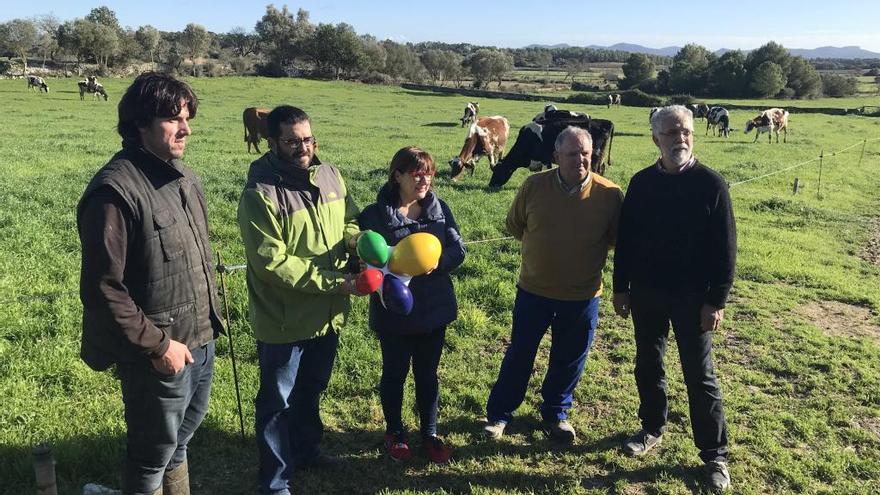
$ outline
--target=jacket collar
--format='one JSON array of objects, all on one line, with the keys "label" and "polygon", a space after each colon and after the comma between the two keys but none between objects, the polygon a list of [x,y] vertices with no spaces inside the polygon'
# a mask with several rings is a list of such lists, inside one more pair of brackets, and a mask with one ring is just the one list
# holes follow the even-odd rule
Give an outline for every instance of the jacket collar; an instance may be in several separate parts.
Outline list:
[{"label": "jacket collar", "polygon": [[382,210],[383,218],[388,225],[394,229],[420,221],[429,221],[431,222],[441,220],[444,216],[439,201],[433,191],[429,191],[425,198],[419,201],[422,211],[418,220],[409,219],[398,211],[399,195],[396,188],[389,182],[386,182],[378,192],[376,201]]}]

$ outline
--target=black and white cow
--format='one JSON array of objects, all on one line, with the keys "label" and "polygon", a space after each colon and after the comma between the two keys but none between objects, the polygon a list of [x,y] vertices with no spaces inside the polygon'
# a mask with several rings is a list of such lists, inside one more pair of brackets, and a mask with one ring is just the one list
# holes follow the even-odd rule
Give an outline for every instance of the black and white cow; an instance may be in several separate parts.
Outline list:
[{"label": "black and white cow", "polygon": [[468,102],[465,107],[463,117],[459,120],[461,120],[461,126],[464,127],[465,125],[472,124],[476,122],[476,118],[479,110],[479,104],[476,102]]},{"label": "black and white cow", "polygon": [[729,137],[730,131],[730,118],[728,110],[723,107],[716,106],[709,109],[707,116],[707,125],[706,134],[707,136],[710,128],[713,130],[713,136],[716,135],[716,127],[718,136]]},{"label": "black and white cow", "polygon": [[690,104],[685,106],[692,112],[694,119],[707,118],[709,113],[710,109],[707,104]]},{"label": "black and white cow", "polygon": [[85,93],[90,93],[93,95],[93,99],[103,95],[104,100],[108,101],[108,95],[102,84],[98,83],[95,79],[91,78],[88,80],[83,80],[78,82],[79,92],[81,100],[84,100]]},{"label": "black and white cow", "polygon": [[788,120],[789,112],[780,108],[772,108],[764,111],[757,117],[748,121],[744,132],[749,133],[752,129],[756,129],[756,136],[754,142],[756,142],[763,131],[768,133],[768,142],[772,142],[772,134],[775,133],[777,144],[780,130],[784,133],[783,138],[783,143],[787,142]]},{"label": "black and white cow", "polygon": [[609,94],[608,96],[608,100],[607,107],[609,108],[613,105],[621,106],[621,95],[619,94]]},{"label": "black and white cow", "polygon": [[546,112],[545,118],[536,120],[521,128],[515,142],[510,150],[494,169],[489,183],[489,187],[502,187],[518,168],[528,168],[533,171],[551,167],[555,141],[560,132],[569,126],[581,127],[589,131],[593,140],[593,156],[591,170],[602,175],[606,167],[611,165],[610,150],[613,138],[614,126],[611,121],[602,119],[592,119],[586,114],[564,110]]},{"label": "black and white cow", "polygon": [[35,90],[39,92],[44,92],[48,93],[49,91],[48,85],[46,83],[41,77],[33,75],[27,75],[28,90]]},{"label": "black and white cow", "polygon": [[649,116],[649,124],[652,124],[653,118],[657,111],[658,111],[663,107],[653,107],[650,109]]}]

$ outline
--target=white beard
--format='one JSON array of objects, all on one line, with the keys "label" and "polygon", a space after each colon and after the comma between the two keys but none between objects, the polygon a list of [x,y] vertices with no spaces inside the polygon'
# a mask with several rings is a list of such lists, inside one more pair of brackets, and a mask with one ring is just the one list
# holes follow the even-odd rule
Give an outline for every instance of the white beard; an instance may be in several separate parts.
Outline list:
[{"label": "white beard", "polygon": [[671,163],[669,165],[680,167],[686,164],[690,160],[692,155],[690,149],[678,149],[671,152],[668,158]]}]

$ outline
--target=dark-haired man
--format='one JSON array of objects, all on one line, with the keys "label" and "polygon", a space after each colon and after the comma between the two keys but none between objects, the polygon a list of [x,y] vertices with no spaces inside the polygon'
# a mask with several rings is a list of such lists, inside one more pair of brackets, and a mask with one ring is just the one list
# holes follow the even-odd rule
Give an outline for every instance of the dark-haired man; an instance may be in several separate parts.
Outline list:
[{"label": "dark-haired man", "polygon": [[300,108],[280,105],[267,116],[269,151],[251,164],[238,209],[238,220],[246,253],[250,319],[257,341],[257,351],[260,369],[260,385],[255,404],[255,426],[259,457],[258,481],[260,493],[288,495],[292,470],[302,468],[332,466],[340,461],[320,452],[319,445],[324,431],[319,412],[320,395],[329,383],[341,329],[349,312],[349,295],[358,295],[354,275],[346,273],[346,265],[359,233],[356,218],[359,212],[348,192],[338,169],[320,161],[316,155],[317,143],[309,118]]},{"label": "dark-haired man", "polygon": [[200,179],[181,161],[190,130],[189,121],[197,115],[198,99],[189,86],[169,75],[149,72],[136,78],[119,103],[117,129],[123,140],[121,149],[92,179],[78,204],[77,217],[82,253],[80,292],[83,308],[82,358],[92,369],[103,370],[115,365],[120,380],[127,427],[127,445],[121,486],[124,494],[189,495],[187,445],[207,411],[213,372],[214,340],[223,327],[218,315],[207,223],[206,203]]}]

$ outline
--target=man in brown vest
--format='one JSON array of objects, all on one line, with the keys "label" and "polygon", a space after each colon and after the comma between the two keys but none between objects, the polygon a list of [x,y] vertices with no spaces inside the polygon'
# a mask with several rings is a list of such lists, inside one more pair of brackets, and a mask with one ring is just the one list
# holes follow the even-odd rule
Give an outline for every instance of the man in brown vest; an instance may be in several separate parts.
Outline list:
[{"label": "man in brown vest", "polygon": [[122,480],[123,494],[163,495],[189,494],[186,447],[205,415],[212,382],[215,338],[222,329],[217,303],[207,225],[206,202],[200,180],[182,161],[190,119],[195,117],[199,101],[189,86],[169,75],[149,72],[137,77],[118,104],[118,132],[123,137],[122,148],[91,180],[78,205],[77,218],[82,250],[80,294],[83,305],[82,359],[95,370],[104,370],[114,365],[121,385],[127,428],[127,441]]}]

